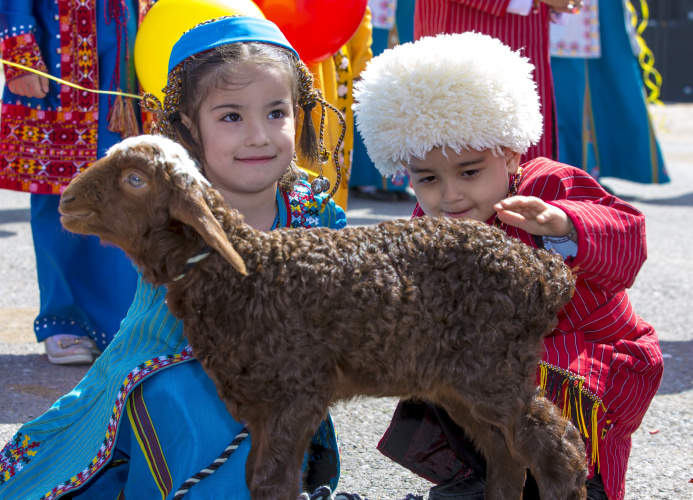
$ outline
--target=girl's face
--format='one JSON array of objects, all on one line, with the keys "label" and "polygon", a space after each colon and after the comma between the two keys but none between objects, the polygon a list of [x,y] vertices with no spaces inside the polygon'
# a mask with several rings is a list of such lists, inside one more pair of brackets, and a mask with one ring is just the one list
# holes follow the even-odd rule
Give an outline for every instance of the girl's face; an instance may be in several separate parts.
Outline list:
[{"label": "girl's face", "polygon": [[502,157],[495,157],[490,149],[479,151],[462,149],[459,154],[447,147],[444,155],[442,147],[437,147],[427,153],[423,159],[413,157],[406,166],[418,201],[425,214],[432,216],[446,216],[456,218],[467,218],[485,222],[496,213],[493,206],[507,195],[509,184],[509,175],[515,173],[519,165],[519,154],[506,149]]},{"label": "girl's face", "polygon": [[274,195],[278,180],[294,158],[295,115],[289,75],[280,69],[247,63],[239,68],[233,77],[233,83],[224,88],[216,89],[202,100],[197,126],[191,126],[189,119],[184,115],[183,121],[195,134],[204,151],[204,171],[206,176],[227,200],[238,196],[262,194]]}]

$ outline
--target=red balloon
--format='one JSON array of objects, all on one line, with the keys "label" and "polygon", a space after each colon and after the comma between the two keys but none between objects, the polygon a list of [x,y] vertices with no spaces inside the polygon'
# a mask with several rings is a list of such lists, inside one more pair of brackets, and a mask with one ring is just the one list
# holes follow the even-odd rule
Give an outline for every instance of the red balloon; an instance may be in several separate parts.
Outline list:
[{"label": "red balloon", "polygon": [[367,0],[254,0],[256,4],[267,18],[278,26],[298,53],[303,61],[307,63],[315,63],[320,62],[328,58],[338,51],[356,32],[363,18],[367,4]]}]

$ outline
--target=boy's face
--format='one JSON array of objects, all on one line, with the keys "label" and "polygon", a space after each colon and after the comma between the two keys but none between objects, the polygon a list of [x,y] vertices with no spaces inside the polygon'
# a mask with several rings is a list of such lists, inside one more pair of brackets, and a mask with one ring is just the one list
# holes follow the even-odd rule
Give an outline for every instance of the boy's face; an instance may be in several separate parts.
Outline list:
[{"label": "boy's face", "polygon": [[495,214],[494,205],[506,197],[509,186],[509,175],[517,172],[520,154],[506,149],[503,156],[495,157],[490,149],[481,151],[471,150],[461,150],[459,154],[450,148],[445,148],[445,155],[441,147],[437,147],[427,153],[423,159],[413,157],[406,166],[418,201],[424,212],[430,216],[446,216],[456,218],[467,218],[485,222]]}]

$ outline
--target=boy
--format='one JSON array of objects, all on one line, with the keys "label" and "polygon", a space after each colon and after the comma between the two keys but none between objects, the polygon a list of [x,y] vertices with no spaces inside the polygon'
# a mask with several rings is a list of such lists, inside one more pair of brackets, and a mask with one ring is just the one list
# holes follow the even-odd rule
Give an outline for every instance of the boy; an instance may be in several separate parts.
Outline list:
[{"label": "boy", "polygon": [[[584,171],[541,157],[520,166],[519,157],[541,138],[542,120],[530,63],[496,39],[478,33],[430,36],[389,50],[371,61],[356,89],[356,121],[372,160],[385,177],[403,168],[409,173],[418,202],[413,216],[442,216],[477,219],[497,226],[529,245],[559,252],[577,277],[575,296],[558,315],[558,326],[546,339],[537,378],[547,397],[557,404],[584,435],[589,465],[588,499],[622,500],[632,433],[638,428],[662,378],[662,355],[654,329],[634,313],[625,290],[631,286],[647,255],[643,214],[607,192]],[[423,403],[401,402],[379,447],[384,454],[439,485],[431,490],[429,499],[483,498],[484,461],[456,424],[440,409]],[[528,479],[524,498],[537,498]]]}]

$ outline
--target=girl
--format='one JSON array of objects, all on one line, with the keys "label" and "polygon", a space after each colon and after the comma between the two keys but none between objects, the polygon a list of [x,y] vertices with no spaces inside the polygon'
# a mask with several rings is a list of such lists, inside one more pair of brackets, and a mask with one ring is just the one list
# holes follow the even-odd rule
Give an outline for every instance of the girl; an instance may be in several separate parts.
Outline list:
[{"label": "girl", "polygon": [[[638,210],[603,190],[586,172],[542,157],[521,165],[519,158],[542,134],[542,122],[532,64],[498,40],[475,32],[424,38],[412,44],[401,45],[371,60],[356,91],[356,119],[371,157],[384,176],[406,167],[418,201],[414,215],[442,216],[474,219],[498,226],[530,246],[557,251],[573,270],[577,285],[572,299],[558,314],[558,326],[546,337],[537,379],[544,392],[572,420],[585,439],[589,464],[588,499],[621,500],[624,496],[625,476],[633,432],[638,428],[662,378],[662,356],[655,329],[635,314],[627,293],[646,257],[644,217]],[[382,452],[419,474],[442,485],[432,489],[428,499],[484,498],[484,461],[466,435],[442,410],[425,404],[403,403],[397,409],[390,428],[378,447]],[[536,492],[526,488],[524,499],[536,498]]]},{"label": "girl", "polygon": [[[194,357],[183,334],[183,325],[170,314],[165,302],[165,288],[148,285],[140,278],[136,296],[116,338],[72,392],[58,400],[47,413],[22,427],[0,454],[0,499],[53,498],[97,499],[136,498],[172,498],[185,481],[211,464],[235,438],[241,443],[223,466],[190,489],[185,498],[248,499],[244,467],[252,436],[243,440],[242,424],[233,420],[217,396],[216,389]],[[240,210],[253,227],[264,230],[286,227],[345,226],[345,213],[325,196],[314,196],[293,161],[296,121],[299,105],[308,109],[323,104],[302,61],[273,23],[255,18],[231,17],[200,24],[182,36],[172,50],[164,110],[158,105],[159,130],[187,147],[208,179],[215,185],[230,205]],[[322,484],[336,487],[339,471],[339,454],[334,429],[329,418],[320,427],[306,456],[304,488],[310,492]],[[313,129],[304,129],[302,151],[307,158],[317,158],[321,150]]]}]

